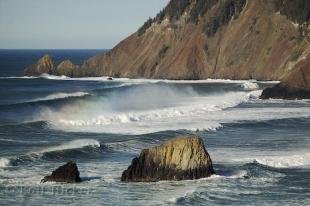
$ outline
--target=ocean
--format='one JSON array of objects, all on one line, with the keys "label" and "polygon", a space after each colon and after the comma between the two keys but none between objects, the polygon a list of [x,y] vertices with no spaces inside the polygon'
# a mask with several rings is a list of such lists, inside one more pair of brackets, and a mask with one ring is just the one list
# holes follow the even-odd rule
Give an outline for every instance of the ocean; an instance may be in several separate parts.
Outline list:
[{"label": "ocean", "polygon": [[[58,62],[69,57],[75,63],[79,63],[96,53],[105,51],[91,50],[0,50],[0,205],[233,205],[310,205],[310,100],[262,100],[258,98],[264,88],[275,84],[277,82],[218,80],[180,81],[118,78],[111,81],[105,77],[73,78],[44,75],[37,77],[23,77],[22,72],[24,67],[34,62],[45,53],[51,53]],[[124,183],[120,181],[121,174],[142,149],[157,145],[170,138],[194,133],[202,138],[213,162],[216,175],[204,179],[183,181],[163,181],[151,183]],[[77,162],[83,182],[78,184],[40,183],[41,179],[59,166],[71,160]]]}]

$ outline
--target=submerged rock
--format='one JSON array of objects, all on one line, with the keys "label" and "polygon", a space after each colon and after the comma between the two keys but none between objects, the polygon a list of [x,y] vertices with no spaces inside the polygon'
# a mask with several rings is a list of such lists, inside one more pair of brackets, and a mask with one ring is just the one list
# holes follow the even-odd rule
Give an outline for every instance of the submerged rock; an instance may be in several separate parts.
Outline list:
[{"label": "submerged rock", "polygon": [[52,172],[52,174],[48,176],[45,176],[41,181],[42,183],[47,182],[59,182],[70,183],[74,183],[81,182],[81,177],[80,179],[78,168],[75,162],[74,162],[71,161],[66,164],[62,166],[61,166]]},{"label": "submerged rock", "polygon": [[211,159],[203,144],[203,140],[196,136],[186,136],[182,137],[177,137],[163,143],[162,145],[142,150],[142,151],[139,157],[133,159],[131,165],[122,173],[121,181],[132,182],[145,182],[165,180],[184,180],[197,179],[211,176],[214,172]]},{"label": "submerged rock", "polygon": [[51,56],[50,56],[46,54],[41,58],[34,64],[26,68],[24,72],[24,75],[31,76],[36,76],[44,73],[49,74],[53,74],[55,73],[55,69],[54,62]]}]

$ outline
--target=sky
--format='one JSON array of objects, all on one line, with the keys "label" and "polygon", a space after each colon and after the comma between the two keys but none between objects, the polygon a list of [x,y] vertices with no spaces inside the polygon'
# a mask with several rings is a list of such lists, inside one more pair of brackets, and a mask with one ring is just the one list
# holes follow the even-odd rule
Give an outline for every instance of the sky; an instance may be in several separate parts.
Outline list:
[{"label": "sky", "polygon": [[153,17],[167,4],[169,0],[0,0],[0,49],[110,49],[123,39],[138,29],[149,17]]}]

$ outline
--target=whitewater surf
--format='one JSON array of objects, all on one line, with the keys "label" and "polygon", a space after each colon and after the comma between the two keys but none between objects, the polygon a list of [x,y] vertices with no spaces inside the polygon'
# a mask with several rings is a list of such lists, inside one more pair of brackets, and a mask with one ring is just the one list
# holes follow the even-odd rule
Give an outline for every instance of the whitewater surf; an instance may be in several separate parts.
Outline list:
[{"label": "whitewater surf", "polygon": [[[274,203],[276,197],[279,204],[298,205],[309,205],[310,164],[309,159],[310,137],[310,100],[262,100],[258,98],[265,87],[271,86],[278,82],[263,82],[252,80],[206,80],[192,81],[133,79],[117,78],[112,81],[104,77],[74,78],[45,75],[38,77],[16,77],[12,76],[0,78],[0,97],[0,203],[9,203],[16,200],[20,201],[29,196],[30,203],[49,204],[55,200],[55,187],[62,189],[62,198],[56,202],[61,205],[74,201],[79,205],[98,204],[117,205],[125,202],[129,205],[195,205],[206,203],[213,205],[222,204],[249,205]],[[216,175],[203,179],[177,182],[163,181],[155,183],[143,183],[125,184],[120,181],[122,171],[126,169],[133,158],[146,148],[158,145],[174,136],[194,134],[202,137],[213,161]],[[83,182],[74,186],[52,183],[41,185],[40,180],[54,169],[72,160],[77,162]]]}]

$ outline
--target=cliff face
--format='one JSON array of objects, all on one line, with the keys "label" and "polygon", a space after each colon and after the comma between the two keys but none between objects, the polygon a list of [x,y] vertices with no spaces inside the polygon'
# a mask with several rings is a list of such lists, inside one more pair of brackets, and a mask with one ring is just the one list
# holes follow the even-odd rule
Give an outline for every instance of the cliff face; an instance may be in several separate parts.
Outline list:
[{"label": "cliff face", "polygon": [[149,19],[139,30],[121,42],[106,54],[100,54],[85,61],[83,65],[74,69],[71,76],[111,76],[180,79],[198,79],[215,78],[238,79],[279,80],[296,68],[304,58],[309,62],[310,29],[309,25],[310,13],[310,1],[306,0],[171,0],[167,6],[153,19]]}]

